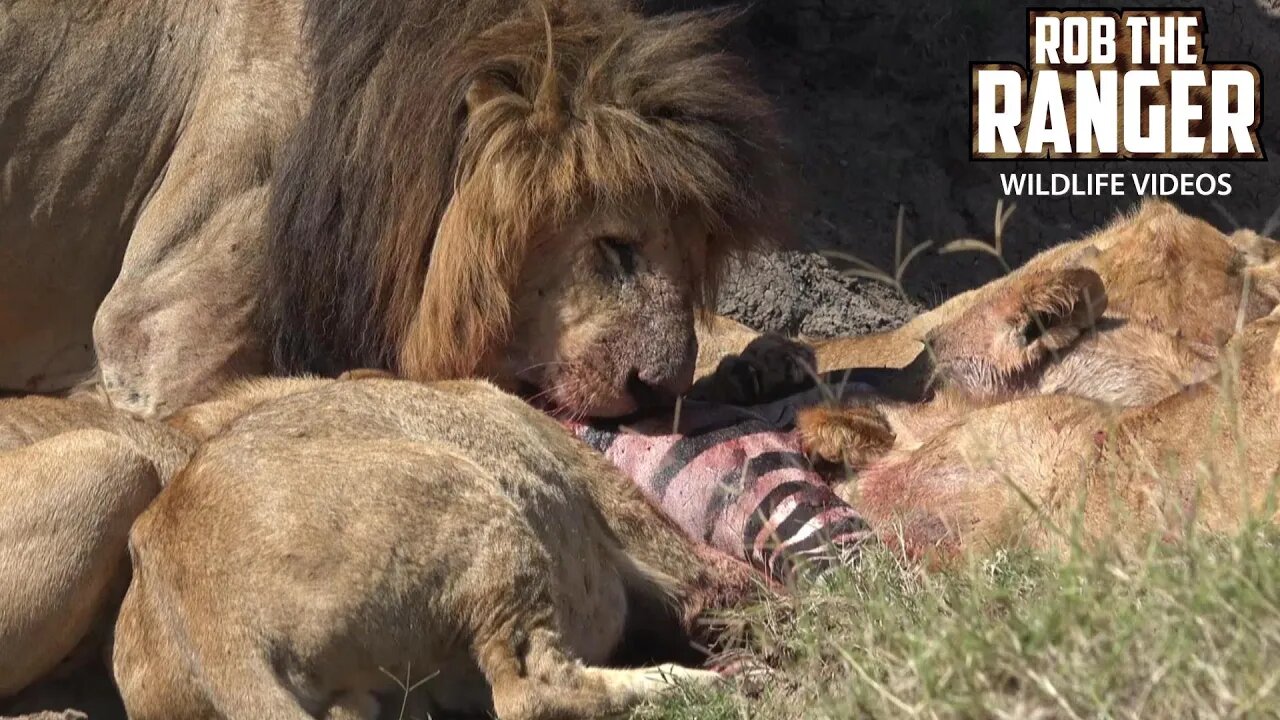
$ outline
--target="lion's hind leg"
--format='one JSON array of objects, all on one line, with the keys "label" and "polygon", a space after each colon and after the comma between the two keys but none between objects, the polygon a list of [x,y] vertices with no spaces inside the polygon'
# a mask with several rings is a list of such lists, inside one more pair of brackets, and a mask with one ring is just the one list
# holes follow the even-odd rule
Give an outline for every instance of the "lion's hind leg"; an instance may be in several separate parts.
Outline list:
[{"label": "lion's hind leg", "polygon": [[718,673],[670,665],[631,669],[616,669],[588,666],[566,655],[553,633],[540,631],[523,643],[523,638],[500,638],[489,644],[481,656],[481,665],[492,687],[495,713],[500,720],[549,720],[553,718],[588,719],[620,716],[645,701],[656,700],[682,684],[708,686],[720,681]]},{"label": "lion's hind leg", "polygon": [[[619,716],[645,702],[656,700],[681,685],[709,686],[722,679],[718,673],[668,664],[628,669],[602,668],[592,662],[617,652],[619,644],[627,641],[622,629],[646,602],[673,602],[674,580],[630,557],[603,528],[589,522],[576,533],[584,545],[557,553],[533,552],[545,569],[527,577],[534,582],[513,583],[505,592],[515,592],[508,601],[513,611],[506,622],[486,622],[473,628],[473,653],[491,689],[495,714],[501,720],[583,720]],[[580,575],[591,590],[575,600],[541,579],[548,577]],[[583,624],[590,623],[615,628],[619,633],[584,645]],[[578,558],[586,560],[586,565],[575,567]],[[600,653],[606,643],[613,651]]]}]

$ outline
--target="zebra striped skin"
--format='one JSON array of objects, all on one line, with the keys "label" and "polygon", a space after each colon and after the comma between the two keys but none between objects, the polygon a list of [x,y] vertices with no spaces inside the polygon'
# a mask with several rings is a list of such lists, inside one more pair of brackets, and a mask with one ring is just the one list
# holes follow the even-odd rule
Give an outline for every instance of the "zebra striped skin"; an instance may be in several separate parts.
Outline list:
[{"label": "zebra striped skin", "polygon": [[685,401],[676,413],[619,426],[568,424],[577,436],[603,454],[635,481],[652,502],[679,524],[690,537],[749,564],[778,581],[787,583],[797,571],[820,571],[835,562],[850,561],[873,535],[870,528],[854,509],[838,498],[805,457],[795,434],[788,427],[799,397],[785,404],[750,409]]}]

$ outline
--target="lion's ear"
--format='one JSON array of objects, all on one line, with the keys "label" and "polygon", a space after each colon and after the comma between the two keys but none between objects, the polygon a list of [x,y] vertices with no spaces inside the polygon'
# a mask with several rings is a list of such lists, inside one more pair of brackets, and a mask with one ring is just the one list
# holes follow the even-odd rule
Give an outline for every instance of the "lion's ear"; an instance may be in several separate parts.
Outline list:
[{"label": "lion's ear", "polygon": [[1011,318],[1023,343],[1030,349],[1044,353],[1062,350],[1082,333],[1094,327],[1106,311],[1108,301],[1104,283],[1095,271],[1084,268],[1069,268],[1060,270],[1030,275],[1025,288],[1017,300],[1016,309]]},{"label": "lion's ear", "polygon": [[409,379],[425,381],[487,376],[496,368],[490,367],[509,340],[513,298],[524,262],[527,238],[500,222],[483,199],[491,195],[480,191],[474,177],[459,188],[443,217],[432,248],[419,306],[401,345],[398,374]]},{"label": "lion's ear", "polygon": [[511,93],[512,88],[500,78],[489,74],[485,74],[477,77],[472,81],[466,93],[465,100],[468,116],[473,115],[483,106],[496,99]]}]

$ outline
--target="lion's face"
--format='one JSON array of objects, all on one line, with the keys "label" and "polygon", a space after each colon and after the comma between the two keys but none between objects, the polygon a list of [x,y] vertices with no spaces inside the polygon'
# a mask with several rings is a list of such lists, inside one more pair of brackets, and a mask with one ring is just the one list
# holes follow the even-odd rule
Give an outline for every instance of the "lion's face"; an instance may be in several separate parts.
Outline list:
[{"label": "lion's face", "polygon": [[672,401],[692,384],[697,347],[694,329],[697,282],[706,268],[706,231],[691,214],[663,210],[651,201],[623,207],[590,207],[538,239],[526,262],[515,296],[511,341],[503,357],[502,379],[565,411],[595,417],[615,417]]}]

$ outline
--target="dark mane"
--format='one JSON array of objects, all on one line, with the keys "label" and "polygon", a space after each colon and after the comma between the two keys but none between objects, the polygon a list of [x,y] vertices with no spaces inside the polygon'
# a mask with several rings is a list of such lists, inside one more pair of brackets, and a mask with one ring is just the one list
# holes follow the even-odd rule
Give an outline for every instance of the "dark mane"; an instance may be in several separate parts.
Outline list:
[{"label": "dark mane", "polygon": [[[307,0],[307,37],[313,55],[314,101],[277,168],[268,223],[266,326],[276,371],[334,374],[357,366],[400,370],[405,346],[429,296],[435,294],[430,316],[455,314],[466,304],[497,317],[495,326],[476,331],[454,321],[418,343],[458,356],[477,335],[500,333],[506,312],[499,280],[464,278],[461,287],[424,287],[429,264],[441,264],[438,236],[442,219],[462,184],[487,172],[496,159],[521,188],[511,198],[495,197],[489,212],[502,213],[471,256],[462,261],[494,266],[523,260],[522,236],[565,215],[584,198],[618,200],[641,192],[696,206],[714,231],[713,248],[718,258],[771,239],[777,208],[779,148],[769,106],[732,58],[714,46],[725,16],[686,14],[644,19],[616,0]],[[466,95],[477,79],[501,83],[518,99],[468,120]],[[547,86],[564,115],[561,122],[534,122]],[[714,293],[715,277],[708,277],[707,294]],[[446,376],[455,365],[437,363]]]}]

